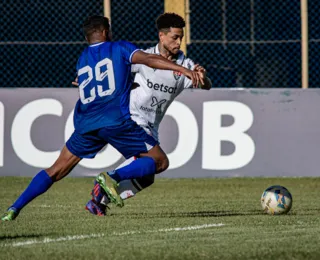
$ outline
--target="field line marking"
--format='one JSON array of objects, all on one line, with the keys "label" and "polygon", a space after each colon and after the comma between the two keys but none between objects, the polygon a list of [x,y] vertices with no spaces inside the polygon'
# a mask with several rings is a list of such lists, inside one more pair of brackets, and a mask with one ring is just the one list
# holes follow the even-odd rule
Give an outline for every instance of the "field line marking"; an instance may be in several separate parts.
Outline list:
[{"label": "field line marking", "polygon": [[[106,236],[108,235],[103,233],[97,234],[79,235],[67,236],[56,238],[48,238],[48,237],[41,240],[29,240],[18,242],[14,242],[9,244],[5,244],[1,247],[15,247],[31,245],[38,244],[42,244],[59,242],[66,241],[80,240],[84,239],[97,238]],[[220,227],[226,225],[222,223],[218,223],[220,224],[208,224],[193,226],[181,227],[152,230],[140,231],[129,231],[123,232],[117,233],[119,232],[114,232],[110,235],[116,236],[119,236],[135,234],[154,233],[176,232],[185,231],[196,230],[205,229],[213,227]]]}]

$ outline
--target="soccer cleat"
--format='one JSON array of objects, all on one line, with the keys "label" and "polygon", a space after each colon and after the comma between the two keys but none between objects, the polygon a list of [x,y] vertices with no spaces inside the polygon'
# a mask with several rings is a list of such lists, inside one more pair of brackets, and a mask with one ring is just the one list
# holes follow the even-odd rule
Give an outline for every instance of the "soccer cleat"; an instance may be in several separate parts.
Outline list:
[{"label": "soccer cleat", "polygon": [[106,212],[107,206],[100,204],[99,204],[95,201],[92,198],[86,205],[85,209],[88,210],[91,214],[101,216],[105,216],[106,214]]},{"label": "soccer cleat", "polygon": [[96,177],[96,181],[100,184],[101,188],[106,192],[109,198],[112,203],[116,204],[116,206],[123,207],[124,205],[123,201],[119,194],[118,194],[116,189],[117,185],[117,184],[106,172],[102,172]]},{"label": "soccer cleat", "polygon": [[108,204],[109,201],[108,200],[106,192],[102,189],[100,185],[97,181],[98,180],[94,180],[94,187],[91,192],[92,197],[95,202],[99,204],[102,203],[104,205]]},{"label": "soccer cleat", "polygon": [[4,214],[1,218],[2,221],[12,221],[18,216],[19,212],[18,212],[13,208],[9,208],[5,214],[4,212]]}]

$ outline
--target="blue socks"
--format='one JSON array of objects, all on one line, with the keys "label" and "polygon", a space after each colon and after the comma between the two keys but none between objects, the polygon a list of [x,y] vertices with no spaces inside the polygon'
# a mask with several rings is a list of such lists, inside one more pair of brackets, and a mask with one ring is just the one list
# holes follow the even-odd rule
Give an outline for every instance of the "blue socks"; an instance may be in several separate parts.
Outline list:
[{"label": "blue socks", "polygon": [[[155,174],[156,170],[156,164],[153,158],[149,157],[143,157],[134,161],[130,164],[114,171],[108,173],[112,178],[118,182],[128,179],[134,179],[143,177],[151,174]],[[16,211],[17,213],[30,202],[34,199],[48,190],[52,186],[53,182],[49,175],[43,169],[33,178],[29,185],[25,190],[10,208]]]},{"label": "blue socks", "polygon": [[155,174],[156,170],[156,165],[154,159],[150,157],[143,157],[133,161],[133,162],[128,165],[110,172],[108,172],[109,176],[119,183],[119,182],[123,180],[130,179],[140,178],[151,174]]},{"label": "blue socks", "polygon": [[52,186],[53,182],[52,180],[46,172],[46,171],[42,170],[33,178],[29,185],[25,190],[10,208],[12,208],[16,211],[18,212],[25,206],[35,198],[45,192]]}]

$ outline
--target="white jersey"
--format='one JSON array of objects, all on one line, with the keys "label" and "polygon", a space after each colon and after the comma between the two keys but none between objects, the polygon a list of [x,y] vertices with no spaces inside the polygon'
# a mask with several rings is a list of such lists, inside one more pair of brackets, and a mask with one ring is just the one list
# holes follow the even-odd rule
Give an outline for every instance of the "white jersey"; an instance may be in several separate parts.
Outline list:
[{"label": "white jersey", "polygon": [[[130,110],[132,119],[146,129],[150,130],[153,137],[158,140],[158,132],[159,126],[168,108],[174,99],[186,88],[192,88],[192,81],[180,73],[175,71],[165,70],[159,70],[151,68],[145,65],[137,64],[132,65],[132,72],[136,73],[134,80],[139,86],[131,90],[130,101]],[[176,63],[189,69],[193,70],[194,66],[194,62],[190,59],[185,57],[182,51],[180,51],[177,58]],[[147,53],[160,54],[158,45],[144,51]]]}]

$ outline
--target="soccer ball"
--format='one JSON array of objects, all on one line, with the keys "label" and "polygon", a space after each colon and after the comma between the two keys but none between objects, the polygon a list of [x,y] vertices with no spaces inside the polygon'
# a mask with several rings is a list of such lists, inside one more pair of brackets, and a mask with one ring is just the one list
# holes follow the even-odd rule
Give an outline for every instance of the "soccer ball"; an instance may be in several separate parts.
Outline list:
[{"label": "soccer ball", "polygon": [[279,185],[274,185],[276,186],[271,186],[264,191],[261,197],[261,205],[265,213],[269,214],[270,215],[276,215],[285,214],[289,212],[292,206],[292,196],[290,192],[284,187]]}]

